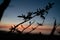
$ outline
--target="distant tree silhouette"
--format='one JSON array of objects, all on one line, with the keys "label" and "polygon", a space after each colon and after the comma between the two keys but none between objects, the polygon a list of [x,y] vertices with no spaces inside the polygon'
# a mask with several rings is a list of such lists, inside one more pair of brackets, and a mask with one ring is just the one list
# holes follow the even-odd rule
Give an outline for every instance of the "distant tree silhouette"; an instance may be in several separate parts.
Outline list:
[{"label": "distant tree silhouette", "polygon": [[3,15],[4,12],[9,5],[9,4],[11,0],[4,0],[2,4],[0,6],[0,22],[1,20],[1,19]]}]

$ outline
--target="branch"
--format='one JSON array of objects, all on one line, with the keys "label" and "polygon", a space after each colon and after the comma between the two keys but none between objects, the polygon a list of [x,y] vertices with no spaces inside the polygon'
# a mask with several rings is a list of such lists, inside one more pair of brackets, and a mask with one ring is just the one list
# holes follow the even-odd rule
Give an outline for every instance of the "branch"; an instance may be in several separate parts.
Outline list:
[{"label": "branch", "polygon": [[34,15],[30,20],[26,20],[21,23],[20,23],[13,27],[15,28],[11,29],[12,30],[14,30],[20,25],[31,20],[31,19],[35,17]]},{"label": "branch", "polygon": [[32,25],[34,22],[33,22],[31,23],[30,23],[27,27],[22,30],[22,32]]}]

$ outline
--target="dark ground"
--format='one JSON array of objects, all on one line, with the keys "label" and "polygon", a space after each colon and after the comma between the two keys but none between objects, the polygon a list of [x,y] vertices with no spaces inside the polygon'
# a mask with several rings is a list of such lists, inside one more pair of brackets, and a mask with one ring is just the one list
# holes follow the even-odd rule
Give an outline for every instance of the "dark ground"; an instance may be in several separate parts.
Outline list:
[{"label": "dark ground", "polygon": [[26,34],[19,33],[15,33],[3,31],[0,31],[0,40],[4,40],[2,39],[7,40],[60,40],[60,35],[49,35],[37,34],[30,34],[26,33]]}]

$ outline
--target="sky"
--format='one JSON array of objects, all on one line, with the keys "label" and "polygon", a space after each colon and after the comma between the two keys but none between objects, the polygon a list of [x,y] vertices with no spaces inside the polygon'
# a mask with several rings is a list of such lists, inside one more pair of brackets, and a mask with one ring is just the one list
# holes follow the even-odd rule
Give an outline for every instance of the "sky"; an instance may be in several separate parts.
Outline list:
[{"label": "sky", "polygon": [[[45,7],[48,3],[49,2],[54,2],[55,3],[53,7],[54,8],[52,8],[48,11],[48,15],[46,17],[44,24],[45,24],[53,25],[54,19],[53,18],[54,16],[57,20],[57,24],[59,24],[60,22],[60,0],[11,0],[11,1],[8,7],[5,11],[2,18],[1,22],[4,24],[16,24],[21,23],[23,19],[21,18],[16,17],[23,14],[27,15],[26,14],[29,12],[35,12],[37,8],[41,8],[41,9]],[[33,21],[41,23],[42,21],[42,19],[41,18],[37,16],[38,17],[33,18],[32,22]],[[0,5],[3,1],[4,0],[0,0]]]},{"label": "sky", "polygon": [[[22,22],[23,19],[16,17],[19,15],[26,14],[30,11],[31,12],[35,12],[37,8],[44,8],[48,3],[49,2],[54,2],[56,4],[52,7],[54,8],[52,8],[48,11],[49,13],[46,18],[45,23],[47,24],[51,24],[52,22],[52,25],[54,21],[53,17],[55,17],[57,19],[57,23],[60,23],[59,19],[60,20],[59,16],[60,18],[60,10],[59,12],[60,8],[60,4],[59,6],[60,2],[60,0],[11,0],[11,1],[8,7],[5,11],[2,18],[1,22],[7,24],[12,24],[10,23],[15,24],[17,24],[21,22]],[[42,22],[42,19],[38,17],[35,17],[34,20],[38,22]],[[0,0],[0,5],[3,1],[4,0]]]}]

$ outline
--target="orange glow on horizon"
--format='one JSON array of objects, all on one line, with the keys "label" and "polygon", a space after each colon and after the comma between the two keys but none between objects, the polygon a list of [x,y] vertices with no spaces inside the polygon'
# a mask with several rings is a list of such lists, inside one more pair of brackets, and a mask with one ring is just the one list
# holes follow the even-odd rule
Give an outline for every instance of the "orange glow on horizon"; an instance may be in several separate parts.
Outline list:
[{"label": "orange glow on horizon", "polygon": [[[48,25],[43,25],[45,26],[41,26],[37,27],[34,31],[31,32],[34,33],[40,33],[38,32],[46,33],[50,33],[53,27],[54,26]],[[4,30],[9,30],[9,28],[13,25],[15,24],[1,24],[0,22],[0,29],[4,29],[2,30],[6,29]],[[28,32],[32,30],[32,26],[34,28],[38,25],[33,25],[29,27],[25,30],[24,31],[24,32]],[[23,25],[24,28],[20,27],[22,26],[20,24],[17,28],[21,31],[29,25]],[[56,31],[59,31],[60,29],[60,27],[57,27]]]}]

